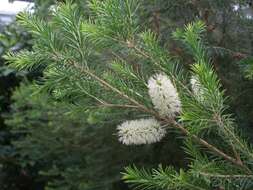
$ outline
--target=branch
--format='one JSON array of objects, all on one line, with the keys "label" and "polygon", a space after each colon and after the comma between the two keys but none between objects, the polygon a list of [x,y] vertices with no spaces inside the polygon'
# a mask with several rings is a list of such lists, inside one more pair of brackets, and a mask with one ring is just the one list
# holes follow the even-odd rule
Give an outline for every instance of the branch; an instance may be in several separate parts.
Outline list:
[{"label": "branch", "polygon": [[189,136],[191,137],[202,145],[204,146],[213,152],[222,157],[226,160],[246,170],[249,172],[251,172],[248,168],[246,169],[242,162],[241,162],[234,158],[228,155],[222,151],[201,138],[195,135],[193,135],[186,129],[181,125],[179,124],[174,120],[166,120],[169,122],[173,124],[173,126],[180,130],[181,132],[187,136]]},{"label": "branch", "polygon": [[202,172],[199,173],[199,174],[207,177],[216,178],[226,178],[230,179],[243,178],[253,179],[253,175],[229,175],[215,174],[208,173]]},{"label": "branch", "polygon": [[136,109],[137,108],[138,110],[138,106],[125,104],[115,104],[107,103],[103,103],[100,105],[98,106],[105,107],[120,108],[135,108]]},{"label": "branch", "polygon": [[232,139],[236,145],[239,145],[241,149],[241,151],[246,150],[248,155],[252,158],[253,158],[253,154],[252,153],[247,146],[248,145],[243,144],[234,132],[230,129],[229,128],[224,122],[222,119],[223,118],[219,115],[215,115],[214,118],[215,121],[219,127],[224,129],[224,135],[230,134],[229,135],[230,139],[232,136]]},{"label": "branch", "polygon": [[133,99],[119,90],[108,83],[99,77],[89,70],[85,69],[81,66],[74,62],[72,62],[73,66],[81,72],[87,74],[93,78],[101,84],[101,85],[110,89],[114,92],[121,96],[123,98],[127,100],[135,105],[140,109],[145,112],[149,113],[153,115],[159,115],[154,111],[149,109],[135,100],[136,99]]}]

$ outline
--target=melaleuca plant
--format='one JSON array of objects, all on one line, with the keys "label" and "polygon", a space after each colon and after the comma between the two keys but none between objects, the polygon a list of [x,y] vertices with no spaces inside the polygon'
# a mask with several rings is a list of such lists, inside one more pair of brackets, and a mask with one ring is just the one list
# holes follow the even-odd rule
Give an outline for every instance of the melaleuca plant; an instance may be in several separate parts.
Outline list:
[{"label": "melaleuca plant", "polygon": [[207,56],[205,44],[202,40],[205,29],[205,25],[200,21],[187,25],[184,30],[177,30],[173,35],[174,39],[179,40],[192,58],[190,69],[183,68],[179,58],[171,55],[160,45],[159,40],[154,33],[140,23],[138,19],[138,3],[134,0],[108,0],[102,1],[92,0],[88,3],[90,14],[88,19],[72,3],[60,4],[51,14],[50,20],[44,21],[35,16],[25,13],[18,16],[19,23],[28,29],[34,36],[34,45],[32,51],[26,51],[16,54],[10,54],[5,57],[12,66],[18,69],[35,69],[41,66],[45,67],[43,77],[40,82],[41,90],[46,90],[56,97],[74,105],[85,113],[90,113],[95,110],[101,114],[100,122],[110,123],[118,121],[116,129],[120,142],[127,145],[133,145],[148,144],[158,142],[171,130],[175,130],[184,142],[184,151],[188,154],[189,162],[188,167],[179,169],[169,166],[162,166],[151,171],[128,166],[122,176],[125,181],[141,189],[253,189],[253,152],[251,147],[237,130],[233,117],[227,112],[226,98],[218,77],[212,67],[212,60]]}]

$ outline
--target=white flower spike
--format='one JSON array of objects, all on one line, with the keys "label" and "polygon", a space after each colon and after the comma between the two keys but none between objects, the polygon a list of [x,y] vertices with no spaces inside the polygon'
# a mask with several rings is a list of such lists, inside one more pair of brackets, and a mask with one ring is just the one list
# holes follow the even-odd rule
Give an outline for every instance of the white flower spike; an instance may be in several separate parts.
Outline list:
[{"label": "white flower spike", "polygon": [[155,109],[158,111],[161,116],[175,117],[177,113],[181,113],[181,103],[177,90],[172,83],[168,76],[164,74],[156,74],[150,78],[148,82],[149,94],[150,96]]},{"label": "white flower spike", "polygon": [[198,77],[196,76],[192,76],[190,80],[190,82],[193,94],[195,94],[193,95],[199,99],[197,100],[203,100],[204,92],[204,90],[202,86],[199,81]]},{"label": "white flower spike", "polygon": [[149,144],[153,143],[158,142],[166,135],[166,129],[160,125],[158,121],[152,118],[148,118],[150,119],[143,119],[127,121],[124,122],[118,126],[117,127],[119,139],[120,142],[126,145],[134,145]]}]

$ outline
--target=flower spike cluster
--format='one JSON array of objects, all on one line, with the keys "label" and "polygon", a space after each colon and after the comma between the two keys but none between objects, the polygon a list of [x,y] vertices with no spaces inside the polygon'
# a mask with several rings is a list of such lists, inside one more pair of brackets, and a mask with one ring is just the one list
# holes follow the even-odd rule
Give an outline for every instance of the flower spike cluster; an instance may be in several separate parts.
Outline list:
[{"label": "flower spike cluster", "polygon": [[[148,82],[149,94],[153,104],[155,108],[161,116],[166,117],[166,116],[174,118],[181,110],[181,102],[177,90],[174,86],[169,78],[164,74],[156,74],[150,78]],[[143,119],[128,121],[126,121],[117,127],[119,139],[123,144],[130,145],[134,144],[136,145],[145,144],[149,144],[153,143],[158,142],[166,135],[166,129],[160,125],[158,121],[152,118],[148,119]]]},{"label": "flower spike cluster", "polygon": [[166,134],[166,129],[160,125],[158,121],[152,118],[148,118],[150,119],[143,119],[127,121],[124,122],[117,127],[119,139],[120,142],[124,144],[129,145],[136,144],[134,145],[149,144],[159,142]]},{"label": "flower spike cluster", "polygon": [[181,103],[177,90],[172,83],[168,76],[164,74],[156,74],[150,78],[148,82],[149,94],[151,98],[153,104],[155,108],[159,113],[162,116],[175,117],[177,113],[180,113],[181,109]]}]

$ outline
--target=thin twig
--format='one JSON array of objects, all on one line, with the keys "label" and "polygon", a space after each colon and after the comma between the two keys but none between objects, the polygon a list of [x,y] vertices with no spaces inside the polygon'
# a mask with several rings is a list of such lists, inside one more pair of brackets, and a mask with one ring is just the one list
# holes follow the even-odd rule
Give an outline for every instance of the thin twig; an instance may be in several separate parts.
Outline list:
[{"label": "thin twig", "polygon": [[253,180],[253,175],[239,175],[241,174],[235,175],[229,175],[215,174],[207,173],[203,172],[199,172],[201,173],[199,174],[207,177],[216,178],[226,178],[230,179],[243,178],[252,178]]},{"label": "thin twig", "polygon": [[100,105],[99,104],[99,108],[101,105],[101,107],[105,107],[120,108],[136,108],[134,109],[138,108],[138,106],[125,104],[116,104],[104,103]]},{"label": "thin twig", "polygon": [[253,158],[253,154],[252,153],[247,146],[248,145],[243,144],[238,138],[235,133],[228,128],[222,119],[221,116],[217,115],[215,115],[214,120],[215,118],[215,122],[218,123],[216,124],[225,130],[225,134],[224,132],[225,136],[227,132],[230,136],[228,137],[232,137],[234,141],[234,143],[235,143],[240,146],[242,150],[246,150],[247,152],[251,157],[252,158]]},{"label": "thin twig", "polygon": [[199,137],[195,135],[193,135],[186,129],[181,125],[179,124],[174,120],[168,120],[170,119],[166,120],[171,123],[184,134],[191,137],[202,145],[204,146],[213,152],[222,157],[226,160],[231,162],[236,165],[242,167],[244,170],[245,168],[242,162],[240,162],[236,159],[228,155],[214,146],[210,144],[206,141]]}]

